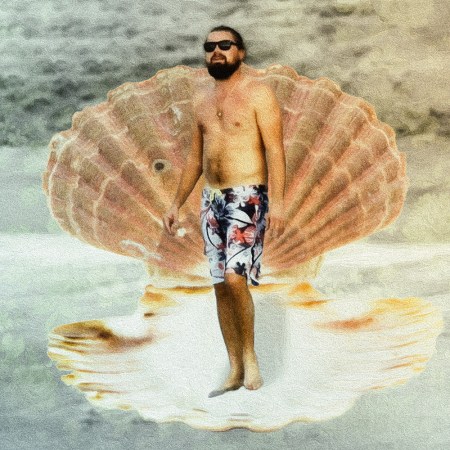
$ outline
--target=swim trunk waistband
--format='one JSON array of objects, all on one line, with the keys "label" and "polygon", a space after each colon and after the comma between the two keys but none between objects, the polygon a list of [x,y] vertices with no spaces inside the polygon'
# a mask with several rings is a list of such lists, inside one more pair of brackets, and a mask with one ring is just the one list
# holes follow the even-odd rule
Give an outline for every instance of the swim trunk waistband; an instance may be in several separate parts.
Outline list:
[{"label": "swim trunk waistband", "polygon": [[205,186],[203,192],[210,196],[210,201],[212,201],[215,195],[220,195],[234,193],[243,189],[246,190],[254,188],[259,192],[263,192],[267,193],[267,186],[262,184],[257,185],[255,184],[251,184],[249,185],[242,185],[226,188],[221,189],[208,186]]}]

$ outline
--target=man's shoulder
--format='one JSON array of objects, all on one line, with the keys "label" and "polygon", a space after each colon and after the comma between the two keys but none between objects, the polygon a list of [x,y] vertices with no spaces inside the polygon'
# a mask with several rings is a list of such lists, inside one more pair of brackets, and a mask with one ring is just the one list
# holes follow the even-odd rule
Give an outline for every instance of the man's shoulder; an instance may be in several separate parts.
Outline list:
[{"label": "man's shoulder", "polygon": [[253,95],[259,95],[264,96],[273,95],[273,91],[271,87],[263,81],[256,79],[253,78],[248,81],[248,86],[249,90],[252,94]]},{"label": "man's shoulder", "polygon": [[254,79],[249,81],[247,89],[247,92],[253,103],[258,104],[262,106],[266,106],[272,104],[276,99],[275,93],[273,89],[269,85],[262,81],[257,79]]}]

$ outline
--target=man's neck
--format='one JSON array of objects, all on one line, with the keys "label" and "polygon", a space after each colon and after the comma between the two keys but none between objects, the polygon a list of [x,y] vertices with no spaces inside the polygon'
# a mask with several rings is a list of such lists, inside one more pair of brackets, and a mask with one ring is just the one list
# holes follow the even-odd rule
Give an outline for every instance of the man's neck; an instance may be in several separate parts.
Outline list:
[{"label": "man's neck", "polygon": [[230,77],[224,80],[220,80],[216,79],[215,82],[215,88],[218,89],[231,88],[235,86],[241,80],[242,76],[241,67],[239,67]]}]

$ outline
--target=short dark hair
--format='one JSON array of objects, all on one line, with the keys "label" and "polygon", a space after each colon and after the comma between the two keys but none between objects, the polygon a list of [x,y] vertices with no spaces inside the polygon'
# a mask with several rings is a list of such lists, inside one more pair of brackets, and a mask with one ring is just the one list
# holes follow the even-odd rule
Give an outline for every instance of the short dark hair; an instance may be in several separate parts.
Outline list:
[{"label": "short dark hair", "polygon": [[225,31],[231,33],[236,43],[238,48],[243,50],[246,51],[246,47],[242,37],[240,33],[234,29],[228,26],[222,25],[215,27],[211,29],[209,33],[211,33],[217,31]]}]

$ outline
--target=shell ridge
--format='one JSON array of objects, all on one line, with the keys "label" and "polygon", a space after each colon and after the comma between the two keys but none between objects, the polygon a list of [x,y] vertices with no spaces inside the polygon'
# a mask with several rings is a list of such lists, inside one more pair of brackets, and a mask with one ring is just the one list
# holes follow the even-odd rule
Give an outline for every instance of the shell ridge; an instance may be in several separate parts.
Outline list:
[{"label": "shell ridge", "polygon": [[[361,196],[361,192],[365,192],[362,185],[368,180],[372,180],[376,178],[380,179],[384,179],[382,172],[374,173],[367,169],[353,180],[354,184],[350,184],[351,178],[346,172],[342,172],[350,181],[341,192],[337,193],[336,197],[329,197],[328,202],[321,204],[321,208],[317,213],[317,215],[311,214],[305,217],[305,210],[298,211],[298,214],[302,214],[302,219],[298,222],[300,233],[296,233],[296,229],[289,230],[287,236],[282,235],[281,242],[278,238],[276,248],[274,245],[270,247],[271,251],[271,261],[278,257],[285,255],[288,250],[289,244],[295,236],[298,246],[301,246],[303,241],[309,238],[314,232],[319,232],[322,227],[331,220],[333,220],[340,215],[345,214],[349,209],[354,208],[356,200],[355,196]],[[306,233],[307,228],[312,226],[311,220],[319,221],[319,226]],[[330,218],[324,224],[320,225],[322,218]],[[365,210],[365,204],[361,202],[362,214]],[[302,234],[308,237],[299,239],[297,234]],[[275,247],[274,251],[271,247]]]},{"label": "shell ridge", "polygon": [[[304,192],[302,196],[297,198],[290,203],[287,215],[290,221],[294,221],[297,215],[304,215],[304,211],[300,211],[304,205],[305,199],[316,191],[318,192],[317,185],[309,184],[313,186],[309,192]],[[316,165],[314,159],[317,158],[317,154],[321,147],[319,142],[318,146],[313,146],[306,157],[304,164],[309,163],[310,166]],[[298,185],[305,182],[305,177],[300,177],[291,184],[290,190],[298,190]],[[286,241],[292,238],[296,231],[287,230],[287,234],[285,238]],[[332,178],[334,172],[330,166],[330,169],[325,172],[324,177]],[[330,111],[325,122],[328,122],[329,117],[333,115],[335,108],[340,106],[336,103]],[[361,122],[353,132],[353,138],[360,131],[362,124]],[[343,149],[335,162],[338,162],[348,149],[348,147]],[[307,166],[301,172],[302,174],[308,172]],[[322,187],[326,187],[327,183],[322,183]],[[313,172],[309,171],[309,174],[313,177]],[[350,108],[347,104],[343,106]],[[302,226],[302,222],[300,222],[300,227]],[[311,159],[307,161],[309,157]]]},{"label": "shell ridge", "polygon": [[277,261],[277,266],[283,268],[289,267],[291,259],[302,262],[305,262],[318,255],[335,247],[335,244],[342,241],[344,236],[348,243],[366,234],[373,228],[373,224],[377,223],[379,217],[375,217],[368,216],[368,221],[360,227],[354,227],[355,216],[358,212],[359,206],[353,206],[340,216],[338,216],[328,222],[318,230],[318,231],[312,238],[304,240],[304,244],[296,247],[292,247],[290,251],[285,254],[283,258]]},{"label": "shell ridge", "polygon": [[[162,231],[162,223],[161,219],[157,216],[151,214],[141,206],[138,202],[134,202],[132,213],[135,208],[139,212],[144,213],[148,221],[146,221],[144,225],[141,221],[137,220],[138,216],[128,216],[129,223],[139,225],[134,228],[136,230],[141,230],[143,233],[153,229],[158,231]],[[122,211],[122,213],[126,213],[129,209],[121,208],[119,210],[119,203],[113,200],[108,198],[108,189],[110,188],[110,184],[116,181],[113,179],[105,179],[99,196],[96,202],[95,212],[99,212],[99,207],[101,206],[101,202],[108,204],[112,210]],[[132,206],[128,202],[127,207],[129,208]],[[149,229],[145,228],[149,226]],[[151,223],[150,218],[152,221]]]}]

